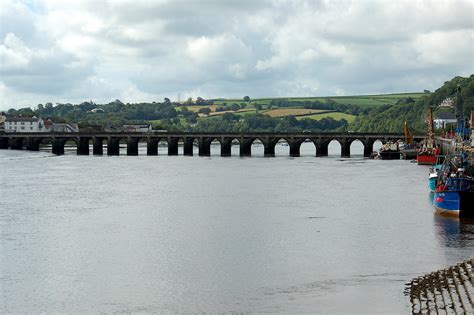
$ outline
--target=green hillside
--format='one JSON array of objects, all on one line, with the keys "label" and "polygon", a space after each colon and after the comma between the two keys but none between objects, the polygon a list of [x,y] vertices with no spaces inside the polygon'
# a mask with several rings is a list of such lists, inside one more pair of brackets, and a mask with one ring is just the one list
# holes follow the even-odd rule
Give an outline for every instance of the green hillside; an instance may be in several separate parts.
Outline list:
[{"label": "green hillside", "polygon": [[438,89],[434,92],[423,96],[417,99],[407,99],[403,100],[397,104],[382,106],[356,118],[349,126],[349,130],[357,131],[376,132],[403,132],[403,121],[407,121],[410,127],[414,130],[420,132],[424,132],[427,126],[426,120],[429,107],[434,107],[435,116],[438,111],[455,110],[453,109],[440,109],[439,104],[444,100],[449,97],[453,98],[456,103],[457,98],[456,96],[458,84],[461,88],[461,95],[463,100],[465,117],[474,109],[474,74],[467,78],[461,77],[456,77],[451,80],[446,82]]}]

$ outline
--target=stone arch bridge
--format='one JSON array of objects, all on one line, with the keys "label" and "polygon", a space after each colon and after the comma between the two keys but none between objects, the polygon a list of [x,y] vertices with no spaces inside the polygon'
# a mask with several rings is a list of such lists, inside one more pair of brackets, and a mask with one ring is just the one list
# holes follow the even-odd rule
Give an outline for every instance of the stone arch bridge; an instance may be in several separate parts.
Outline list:
[{"label": "stone arch bridge", "polygon": [[[373,143],[379,139],[382,143],[404,139],[404,135],[396,133],[315,133],[311,132],[295,133],[216,133],[160,132],[156,131],[147,133],[125,132],[110,133],[106,132],[52,133],[0,133],[0,149],[9,149],[38,151],[42,145],[51,145],[53,153],[59,155],[64,154],[64,149],[66,142],[74,142],[77,146],[77,155],[90,155],[90,144],[92,144],[92,155],[102,155],[104,146],[106,145],[108,155],[120,155],[120,143],[126,143],[127,149],[127,155],[138,155],[138,143],[145,140],[147,147],[147,155],[158,155],[158,142],[166,141],[169,155],[178,155],[178,143],[183,143],[183,155],[193,155],[193,145],[197,142],[200,156],[209,156],[211,152],[211,145],[212,141],[219,141],[221,148],[221,156],[230,156],[232,144],[239,143],[240,149],[240,156],[251,156],[251,148],[254,141],[260,141],[264,147],[264,155],[270,157],[275,155],[275,146],[280,140],[284,140],[288,143],[290,156],[296,157],[300,155],[300,147],[303,142],[310,141],[315,145],[315,156],[328,156],[328,144],[334,140],[340,143],[341,149],[341,157],[350,157],[350,147],[353,141],[359,140],[364,145],[364,156],[368,157],[373,152]],[[415,141],[421,141],[425,136],[415,136]]]}]

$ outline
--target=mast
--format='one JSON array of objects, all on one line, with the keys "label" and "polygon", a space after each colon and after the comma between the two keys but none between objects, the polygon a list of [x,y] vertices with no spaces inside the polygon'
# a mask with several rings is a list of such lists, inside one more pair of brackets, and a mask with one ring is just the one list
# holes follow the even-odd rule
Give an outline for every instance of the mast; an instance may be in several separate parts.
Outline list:
[{"label": "mast", "polygon": [[404,125],[405,143],[408,144],[412,144],[414,140],[413,136],[408,126],[407,120],[406,122],[405,120]]},{"label": "mast", "polygon": [[458,84],[457,89],[457,90],[455,112],[457,123],[457,125],[456,132],[461,141],[465,140],[468,136],[466,132],[466,124],[465,119],[463,115],[463,102],[460,84],[459,86]]},{"label": "mast", "polygon": [[433,113],[433,108],[431,107],[429,107],[428,126],[427,140],[427,144],[426,146],[429,150],[433,149],[434,145],[434,132]]}]

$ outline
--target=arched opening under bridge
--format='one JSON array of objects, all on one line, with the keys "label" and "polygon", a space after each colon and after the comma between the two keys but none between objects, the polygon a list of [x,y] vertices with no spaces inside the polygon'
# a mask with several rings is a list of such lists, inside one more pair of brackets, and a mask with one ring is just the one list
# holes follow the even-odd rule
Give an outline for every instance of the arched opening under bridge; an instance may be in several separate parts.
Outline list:
[{"label": "arched opening under bridge", "polygon": [[[275,145],[274,151],[275,153],[275,157],[286,157],[290,156],[290,148],[289,143],[286,139],[282,138],[280,139],[279,139]],[[270,145],[272,144],[267,144]]]},{"label": "arched opening under bridge", "polygon": [[330,141],[328,145],[328,156],[336,157],[340,157],[341,155],[341,144],[338,140],[334,139]]},{"label": "arched opening under bridge", "polygon": [[353,157],[363,157],[364,155],[364,146],[363,142],[358,139],[356,139],[351,143],[350,148],[350,156]]},{"label": "arched opening under bridge", "polygon": [[312,140],[310,139],[306,139],[301,143],[300,148],[300,156],[316,156],[317,150],[316,146]]},{"label": "arched opening under bridge", "polygon": [[222,149],[222,145],[220,140],[216,138],[215,138],[211,140],[210,146],[210,150],[211,156],[220,156],[221,154]]},{"label": "arched opening under bridge", "polygon": [[167,139],[163,138],[158,141],[158,155],[168,155],[168,143]]},{"label": "arched opening under bridge", "polygon": [[264,143],[259,138],[255,138],[257,139],[254,139],[250,147],[251,149],[251,156],[258,157],[263,157],[264,155]]}]

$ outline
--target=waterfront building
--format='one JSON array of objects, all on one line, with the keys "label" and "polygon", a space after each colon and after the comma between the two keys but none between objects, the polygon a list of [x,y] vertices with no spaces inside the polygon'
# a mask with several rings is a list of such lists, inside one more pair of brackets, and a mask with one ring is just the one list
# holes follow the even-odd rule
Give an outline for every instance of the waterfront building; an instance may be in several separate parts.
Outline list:
[{"label": "waterfront building", "polygon": [[16,133],[37,132],[48,132],[51,130],[45,126],[43,119],[35,117],[7,117],[5,121],[4,126],[5,132],[9,133],[18,132]]},{"label": "waterfront building", "polygon": [[435,129],[444,129],[449,124],[456,124],[457,122],[455,114],[450,112],[440,112],[439,114],[438,112],[436,119],[433,120],[435,127]]}]

